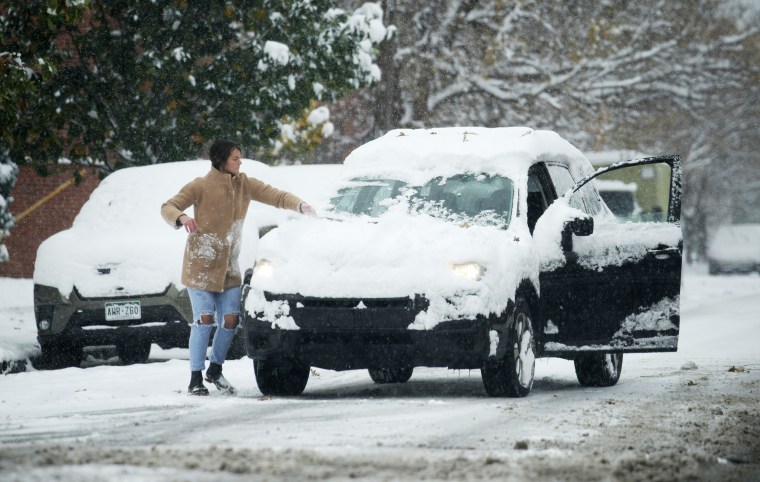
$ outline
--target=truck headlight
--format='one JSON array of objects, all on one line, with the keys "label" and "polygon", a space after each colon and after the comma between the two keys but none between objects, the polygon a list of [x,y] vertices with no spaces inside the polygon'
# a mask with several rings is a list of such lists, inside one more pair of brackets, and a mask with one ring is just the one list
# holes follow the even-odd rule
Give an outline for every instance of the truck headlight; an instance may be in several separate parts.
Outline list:
[{"label": "truck headlight", "polygon": [[258,277],[271,278],[274,272],[274,266],[269,260],[265,259],[261,259],[256,261],[253,270],[253,275]]},{"label": "truck headlight", "polygon": [[452,269],[455,274],[463,277],[469,280],[476,281],[480,280],[485,272],[485,268],[476,263],[465,263],[461,264],[451,264]]}]

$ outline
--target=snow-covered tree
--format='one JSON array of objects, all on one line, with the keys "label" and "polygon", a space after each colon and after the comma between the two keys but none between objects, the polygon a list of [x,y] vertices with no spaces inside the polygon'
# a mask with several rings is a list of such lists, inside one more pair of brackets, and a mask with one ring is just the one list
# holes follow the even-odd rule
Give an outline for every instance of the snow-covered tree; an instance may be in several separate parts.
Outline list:
[{"label": "snow-covered tree", "polygon": [[[234,138],[248,148],[270,148],[272,140],[278,137],[284,119],[299,119],[314,100],[326,102],[355,89],[370,85],[381,78],[373,49],[387,35],[379,5],[368,3],[350,12],[334,8],[332,2],[305,0],[250,0],[237,2],[126,0],[92,0],[84,20],[78,26],[62,28],[55,37],[48,37],[43,51],[58,60],[59,70],[25,113],[24,125],[43,122],[57,142],[58,154],[76,162],[103,161],[109,170],[127,165],[183,160],[203,153],[209,142],[217,137]],[[33,32],[23,25],[27,6],[8,7],[13,38],[23,44]],[[11,150],[12,158],[37,158],[22,130]],[[47,155],[45,162],[57,161],[57,156]]]},{"label": "snow-covered tree", "polygon": [[[556,130],[583,149],[635,149],[645,152],[679,153],[686,158],[685,216],[694,213],[693,227],[709,217],[729,220],[736,207],[749,204],[760,176],[760,138],[757,134],[760,107],[760,10],[752,0],[697,0],[679,3],[666,0],[575,0],[567,3],[536,0],[432,0],[428,2],[382,0],[386,22],[397,26],[397,34],[379,47],[383,81],[378,87],[333,105],[337,134],[324,147],[334,151],[320,152],[325,159],[339,157],[358,144],[396,127],[423,127],[439,125],[525,125]],[[735,200],[735,193],[744,193],[743,199]],[[348,6],[356,0],[343,0]]]},{"label": "snow-covered tree", "polygon": [[0,148],[7,150],[11,158],[19,162],[25,162],[35,159],[57,158],[61,151],[59,130],[62,126],[53,122],[57,118],[56,105],[39,103],[40,98],[50,90],[45,87],[57,73],[58,64],[68,64],[69,60],[56,53],[55,45],[60,33],[79,24],[82,20],[90,0],[53,0],[49,1],[31,0],[27,2],[0,2],[0,28],[2,32],[0,39]]},{"label": "snow-covered tree", "polygon": [[8,150],[0,150],[0,264],[8,260],[8,253],[7,249],[3,243],[4,239],[10,234],[10,230],[14,224],[14,218],[9,209],[9,205],[12,201],[10,193],[15,183],[18,172],[18,167],[7,156]]}]

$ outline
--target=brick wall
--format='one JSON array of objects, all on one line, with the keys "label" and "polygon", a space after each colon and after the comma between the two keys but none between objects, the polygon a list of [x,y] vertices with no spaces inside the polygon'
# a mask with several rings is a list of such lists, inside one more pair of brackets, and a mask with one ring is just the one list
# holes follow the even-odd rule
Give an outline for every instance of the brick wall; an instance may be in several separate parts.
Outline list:
[{"label": "brick wall", "polygon": [[[11,259],[5,263],[0,264],[0,277],[23,278],[32,278],[36,253],[41,242],[57,232],[70,228],[77,213],[99,183],[98,168],[85,168],[81,183],[72,183],[35,210],[16,222],[5,242]],[[58,166],[55,173],[44,177],[38,176],[30,166],[20,166],[20,171],[11,195],[14,199],[9,209],[17,218],[27,209],[73,177],[74,172],[83,170],[81,166],[66,165]]]}]

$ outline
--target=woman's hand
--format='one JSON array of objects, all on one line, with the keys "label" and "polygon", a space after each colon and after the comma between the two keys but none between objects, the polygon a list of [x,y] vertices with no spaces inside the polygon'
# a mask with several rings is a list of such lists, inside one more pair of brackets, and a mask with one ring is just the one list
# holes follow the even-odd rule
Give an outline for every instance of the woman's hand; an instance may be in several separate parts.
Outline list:
[{"label": "woman's hand", "polygon": [[197,231],[198,227],[196,221],[192,218],[184,214],[179,217],[178,221],[184,226],[185,230],[189,233],[193,233]]},{"label": "woman's hand", "polygon": [[311,217],[317,217],[317,214],[315,210],[312,206],[305,202],[301,202],[299,206],[299,211],[304,214]]}]

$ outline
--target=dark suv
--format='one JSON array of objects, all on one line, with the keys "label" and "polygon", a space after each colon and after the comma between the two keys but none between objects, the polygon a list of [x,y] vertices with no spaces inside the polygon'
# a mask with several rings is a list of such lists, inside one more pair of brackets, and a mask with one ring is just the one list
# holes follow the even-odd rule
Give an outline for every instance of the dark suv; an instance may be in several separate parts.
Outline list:
[{"label": "dark suv", "polygon": [[[299,394],[306,388],[311,366],[334,370],[365,369],[376,383],[406,383],[417,366],[480,369],[486,392],[492,396],[526,396],[532,387],[536,357],[560,357],[574,360],[577,377],[584,386],[609,386],[618,382],[624,353],[677,350],[682,244],[680,224],[681,167],[678,156],[643,158],[606,167],[594,174],[589,162],[579,151],[555,133],[524,128],[445,128],[441,129],[393,131],[355,150],[346,160],[344,176],[335,187],[330,209],[321,220],[305,219],[284,223],[261,239],[256,263],[244,296],[244,322],[249,356],[253,357],[257,384],[264,394]],[[663,164],[672,172],[666,221],[620,222],[598,194],[593,177],[602,173],[646,164]]]}]

